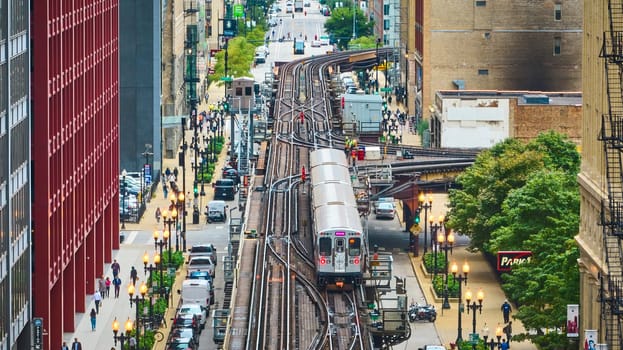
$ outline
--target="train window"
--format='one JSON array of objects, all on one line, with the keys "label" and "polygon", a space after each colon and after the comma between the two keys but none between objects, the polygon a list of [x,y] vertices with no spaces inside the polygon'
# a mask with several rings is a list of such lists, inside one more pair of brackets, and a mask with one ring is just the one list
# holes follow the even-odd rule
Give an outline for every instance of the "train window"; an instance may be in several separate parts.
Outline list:
[{"label": "train window", "polygon": [[344,251],[344,240],[342,239],[336,239],[336,253],[343,253]]},{"label": "train window", "polygon": [[349,238],[349,248],[348,246],[349,252],[349,256],[359,256],[361,253],[361,245],[360,238]]},{"label": "train window", "polygon": [[319,241],[319,254],[322,256],[329,256],[331,255],[332,245],[332,239],[330,238],[320,238]]}]

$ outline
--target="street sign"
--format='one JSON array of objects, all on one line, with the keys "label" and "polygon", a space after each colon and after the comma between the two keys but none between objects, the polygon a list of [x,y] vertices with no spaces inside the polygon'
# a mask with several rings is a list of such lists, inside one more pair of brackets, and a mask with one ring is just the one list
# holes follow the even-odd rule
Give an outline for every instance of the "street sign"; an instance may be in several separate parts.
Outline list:
[{"label": "street sign", "polygon": [[144,177],[145,183],[147,186],[151,184],[152,177],[151,172],[151,168],[150,164],[145,164],[144,167]]},{"label": "street sign", "polygon": [[43,339],[43,319],[41,318],[35,318],[33,319],[34,329],[34,349],[42,349]]},{"label": "street sign", "polygon": [[224,76],[220,78],[221,81],[228,82],[232,82],[233,80],[234,79],[230,76]]},{"label": "street sign", "polygon": [[244,16],[244,6],[241,4],[235,4],[233,7],[233,16],[236,18],[240,18]]},{"label": "street sign", "polygon": [[391,92],[392,90],[392,88],[390,87],[383,87],[385,88],[381,88],[380,91],[383,92]]},{"label": "street sign", "polygon": [[235,37],[237,29],[237,21],[234,19],[224,19],[223,34],[223,36],[227,38],[231,38]]},{"label": "street sign", "polygon": [[477,344],[478,344],[479,340],[479,334],[477,333],[470,333],[469,336],[470,340],[469,341],[472,345]]}]

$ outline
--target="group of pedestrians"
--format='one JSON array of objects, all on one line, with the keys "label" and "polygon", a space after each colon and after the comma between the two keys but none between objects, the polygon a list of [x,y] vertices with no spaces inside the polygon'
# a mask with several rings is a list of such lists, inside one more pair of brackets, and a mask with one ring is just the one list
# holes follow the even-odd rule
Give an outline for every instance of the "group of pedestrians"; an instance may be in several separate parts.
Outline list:
[{"label": "group of pedestrians", "polygon": [[510,316],[512,309],[511,304],[506,299],[501,306],[501,310],[503,315],[504,324],[503,333],[505,334],[506,338],[501,341],[500,348],[502,350],[508,350],[510,347],[510,343],[512,336],[512,321],[510,321]]}]

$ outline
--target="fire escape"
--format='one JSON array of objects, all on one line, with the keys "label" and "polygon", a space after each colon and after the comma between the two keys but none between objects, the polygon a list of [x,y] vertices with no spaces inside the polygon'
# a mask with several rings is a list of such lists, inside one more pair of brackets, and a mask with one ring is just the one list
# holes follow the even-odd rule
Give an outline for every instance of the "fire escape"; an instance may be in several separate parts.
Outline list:
[{"label": "fire escape", "polygon": [[603,142],[604,147],[608,196],[607,200],[602,201],[601,216],[601,222],[603,229],[603,245],[607,270],[602,274],[600,283],[601,287],[600,293],[601,313],[605,332],[604,336],[609,350],[622,350],[623,319],[623,248],[622,244],[623,234],[623,83],[623,0],[608,0],[609,30],[604,33],[602,50],[600,56],[605,59],[605,71],[607,89],[608,107],[607,113],[602,116],[601,134],[599,140]]}]

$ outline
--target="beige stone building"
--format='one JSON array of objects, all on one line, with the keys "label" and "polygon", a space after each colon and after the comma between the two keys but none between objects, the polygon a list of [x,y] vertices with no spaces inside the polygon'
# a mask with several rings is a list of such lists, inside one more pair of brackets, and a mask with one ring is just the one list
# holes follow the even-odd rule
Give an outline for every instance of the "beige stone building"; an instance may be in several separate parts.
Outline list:
[{"label": "beige stone building", "polygon": [[[623,256],[621,241],[623,198],[621,159],[621,145],[623,141],[621,114],[623,114],[621,74],[623,69],[618,63],[607,64],[601,51],[605,44],[607,55],[621,62],[623,49],[621,39],[613,40],[617,45],[613,48],[611,36],[608,4],[611,3],[612,15],[619,20],[611,25],[619,39],[623,29],[623,0],[584,1],[584,28],[582,60],[583,104],[582,167],[578,178],[581,194],[581,220],[579,233],[576,239],[580,248],[580,344],[584,344],[584,330],[597,330],[597,343],[607,344],[607,349],[621,349],[623,345],[621,333],[622,321],[620,317],[623,288],[622,260]],[[605,124],[605,132],[601,131]]]},{"label": "beige stone building", "polygon": [[409,82],[409,113],[430,117],[435,92],[439,90],[525,90],[548,91],[579,91],[581,87],[582,0],[498,0],[494,1],[478,0],[412,0],[408,15],[408,28],[415,28],[414,35],[408,35],[407,49]]}]

